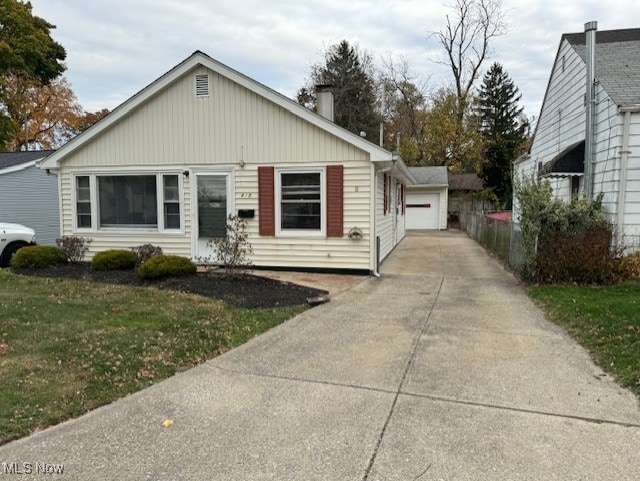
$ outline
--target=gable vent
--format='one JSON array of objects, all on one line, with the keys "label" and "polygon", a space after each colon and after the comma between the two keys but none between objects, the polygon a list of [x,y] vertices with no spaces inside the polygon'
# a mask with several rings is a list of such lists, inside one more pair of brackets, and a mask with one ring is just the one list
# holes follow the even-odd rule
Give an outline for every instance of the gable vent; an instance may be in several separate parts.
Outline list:
[{"label": "gable vent", "polygon": [[196,74],[195,77],[195,87],[196,97],[209,97],[209,74]]}]

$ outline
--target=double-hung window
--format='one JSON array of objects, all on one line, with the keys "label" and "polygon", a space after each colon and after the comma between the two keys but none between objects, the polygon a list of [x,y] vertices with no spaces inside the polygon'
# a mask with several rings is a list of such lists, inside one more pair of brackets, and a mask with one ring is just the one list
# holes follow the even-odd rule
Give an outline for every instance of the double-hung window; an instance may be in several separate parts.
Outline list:
[{"label": "double-hung window", "polygon": [[323,234],[324,216],[324,202],[323,171],[319,169],[315,170],[296,171],[282,170],[278,172],[279,200],[279,229],[280,233],[305,234]]},{"label": "double-hung window", "polygon": [[76,194],[76,221],[78,229],[91,229],[92,225],[91,202],[90,176],[75,176],[76,184],[75,182]]},{"label": "double-hung window", "polygon": [[181,230],[180,179],[178,174],[143,174],[119,175],[100,174],[80,175],[75,176],[76,198],[76,225],[78,229],[145,229],[162,231]]},{"label": "double-hung window", "polygon": [[181,229],[180,214],[179,175],[163,175],[163,203],[164,225],[165,229]]}]

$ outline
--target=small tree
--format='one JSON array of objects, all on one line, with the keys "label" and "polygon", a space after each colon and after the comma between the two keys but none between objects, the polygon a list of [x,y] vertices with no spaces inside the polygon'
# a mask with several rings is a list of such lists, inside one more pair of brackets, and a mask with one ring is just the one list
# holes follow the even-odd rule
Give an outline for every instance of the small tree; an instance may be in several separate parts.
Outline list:
[{"label": "small tree", "polygon": [[216,260],[222,264],[230,275],[234,275],[251,267],[250,257],[253,252],[252,247],[248,239],[249,236],[246,230],[246,221],[234,215],[230,215],[226,224],[226,236],[209,240],[207,246],[213,248]]},{"label": "small tree", "polygon": [[63,237],[56,239],[56,244],[66,255],[69,261],[74,262],[79,262],[83,261],[86,253],[89,249],[89,246],[93,240],[90,238],[85,238],[77,236],[63,236]]}]

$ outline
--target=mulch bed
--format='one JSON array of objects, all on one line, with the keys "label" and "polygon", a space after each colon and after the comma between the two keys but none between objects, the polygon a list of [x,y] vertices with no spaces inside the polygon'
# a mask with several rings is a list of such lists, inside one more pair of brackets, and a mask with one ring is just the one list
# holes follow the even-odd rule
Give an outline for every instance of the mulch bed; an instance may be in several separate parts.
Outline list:
[{"label": "mulch bed", "polygon": [[234,306],[244,308],[270,308],[306,304],[308,299],[326,295],[327,292],[290,283],[247,274],[232,276],[216,271],[208,273],[199,273],[193,276],[179,277],[155,281],[142,281],[134,270],[112,271],[94,271],[89,263],[69,263],[69,264],[46,268],[13,270],[16,274],[70,279],[111,284],[145,286],[196,294],[215,299],[222,300]]}]

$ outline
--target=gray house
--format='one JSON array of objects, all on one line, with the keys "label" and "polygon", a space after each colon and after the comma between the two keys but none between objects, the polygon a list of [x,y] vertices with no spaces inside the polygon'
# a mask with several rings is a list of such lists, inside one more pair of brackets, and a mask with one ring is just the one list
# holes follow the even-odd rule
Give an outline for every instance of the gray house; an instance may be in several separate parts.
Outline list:
[{"label": "gray house", "polygon": [[56,175],[49,175],[35,164],[53,151],[23,151],[0,153],[0,222],[20,223],[34,229],[38,244],[55,244],[55,240],[60,236],[58,191],[58,183]]},{"label": "gray house", "polygon": [[[596,22],[589,22],[585,27],[585,32],[562,34],[530,151],[514,161],[514,175],[518,177],[535,175],[549,180],[556,196],[566,201],[587,192],[594,198],[602,193],[604,210],[614,227],[615,243],[618,247],[637,251],[640,247],[640,28],[596,31]],[[588,44],[593,46],[593,79],[589,73],[591,65]],[[585,158],[590,152],[590,161],[585,172]],[[514,202],[514,218],[518,218],[517,202]],[[586,103],[587,91],[593,99]],[[587,128],[589,116],[593,127]],[[589,145],[591,152],[585,151]]]}]

